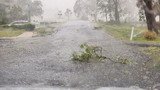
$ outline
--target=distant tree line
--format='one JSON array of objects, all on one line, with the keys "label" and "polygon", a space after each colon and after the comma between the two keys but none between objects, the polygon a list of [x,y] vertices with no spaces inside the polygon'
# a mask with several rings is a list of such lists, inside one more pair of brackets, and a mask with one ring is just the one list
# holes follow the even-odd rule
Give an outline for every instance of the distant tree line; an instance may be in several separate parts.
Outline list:
[{"label": "distant tree line", "polygon": [[77,0],[74,6],[74,13],[75,13],[77,17],[81,18],[85,17],[86,19],[88,15],[92,15],[90,16],[94,17],[95,21],[97,21],[97,18],[98,14],[104,15],[103,16],[107,19],[105,20],[109,20],[111,22],[120,23],[120,19],[122,15],[123,16],[124,13],[125,15],[125,10],[124,12],[125,8],[124,9],[123,5],[120,5],[124,2],[126,1],[124,0]]}]

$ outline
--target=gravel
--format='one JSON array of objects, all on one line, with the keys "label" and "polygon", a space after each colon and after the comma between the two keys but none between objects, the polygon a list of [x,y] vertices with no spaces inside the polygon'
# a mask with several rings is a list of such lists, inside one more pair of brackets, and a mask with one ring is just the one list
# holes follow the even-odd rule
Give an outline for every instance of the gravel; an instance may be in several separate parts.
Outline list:
[{"label": "gravel", "polygon": [[[143,88],[150,87],[160,82],[160,77],[154,77],[151,72],[143,64],[150,59],[146,56],[139,52],[135,46],[130,46],[125,44],[121,41],[116,40],[111,36],[102,30],[94,30],[93,26],[90,22],[86,21],[72,21],[65,24],[58,28],[58,32],[55,34],[43,37],[36,37],[25,39],[4,40],[0,40],[0,86],[14,86],[18,87],[22,86],[33,87],[38,87],[42,86],[45,87],[49,86],[58,87],[86,88],[91,89],[99,87],[128,87],[135,86]],[[127,64],[115,63],[107,59],[99,62],[81,63],[75,63],[71,60],[71,56],[73,52],[80,50],[80,44],[87,43],[91,45],[100,46],[103,48],[103,55],[113,60],[117,60],[118,58],[122,59],[126,59],[131,62]]]}]

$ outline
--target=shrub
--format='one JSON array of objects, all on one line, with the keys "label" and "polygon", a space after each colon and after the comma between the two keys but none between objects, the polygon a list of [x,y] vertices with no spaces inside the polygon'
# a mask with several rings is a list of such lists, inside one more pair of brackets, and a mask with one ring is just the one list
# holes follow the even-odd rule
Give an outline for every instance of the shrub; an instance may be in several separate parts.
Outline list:
[{"label": "shrub", "polygon": [[54,28],[39,28],[35,29],[35,30],[38,36],[42,36],[53,35],[51,34],[55,33]]},{"label": "shrub", "polygon": [[30,24],[26,24],[26,30],[27,30],[31,31],[35,29],[35,25],[28,23]]},{"label": "shrub", "polygon": [[47,30],[46,32],[45,28],[41,28],[36,30],[37,34],[41,36],[45,36],[47,34]]},{"label": "shrub", "polygon": [[148,31],[144,33],[144,38],[148,40],[155,40],[157,38],[157,34],[154,32]]},{"label": "shrub", "polygon": [[1,27],[5,28],[9,28],[9,26],[7,25],[1,25]]},{"label": "shrub", "polygon": [[8,19],[4,17],[1,17],[0,24],[1,25],[7,24],[8,23]]}]

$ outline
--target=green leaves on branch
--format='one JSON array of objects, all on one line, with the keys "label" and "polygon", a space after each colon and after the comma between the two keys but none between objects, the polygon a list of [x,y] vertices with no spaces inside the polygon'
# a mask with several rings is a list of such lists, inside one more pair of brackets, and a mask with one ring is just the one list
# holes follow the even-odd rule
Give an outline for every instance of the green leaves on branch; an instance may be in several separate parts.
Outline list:
[{"label": "green leaves on branch", "polygon": [[96,61],[100,61],[106,59],[114,63],[124,64],[124,65],[133,63],[130,61],[130,60],[118,57],[119,58],[114,59],[108,58],[104,56],[102,56],[102,47],[87,45],[89,44],[82,44],[81,46],[80,44],[80,48],[83,50],[80,52],[74,52],[72,55],[72,60],[74,61],[85,62]]},{"label": "green leaves on branch", "polygon": [[83,51],[79,53],[75,52],[72,54],[72,59],[73,61],[88,62],[91,60],[94,60],[99,61],[103,59],[107,59],[106,58],[105,56],[102,56],[102,48],[97,46],[91,46],[86,44],[82,44],[81,46],[80,44],[80,48],[84,50]]}]

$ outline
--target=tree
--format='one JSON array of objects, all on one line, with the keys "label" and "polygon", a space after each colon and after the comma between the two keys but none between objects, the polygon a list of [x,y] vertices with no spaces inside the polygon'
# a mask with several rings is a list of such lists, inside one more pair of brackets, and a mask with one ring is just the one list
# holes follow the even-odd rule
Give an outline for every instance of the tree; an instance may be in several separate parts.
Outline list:
[{"label": "tree", "polygon": [[10,10],[9,15],[10,13],[10,19],[9,17],[10,21],[13,21],[21,19],[23,15],[22,13],[22,9],[18,6],[16,6],[14,5]]},{"label": "tree", "polygon": [[62,16],[62,11],[58,11],[58,15],[60,19]]},{"label": "tree", "polygon": [[6,5],[7,3],[7,7],[6,6],[5,9],[7,8],[7,11],[6,15],[10,22],[17,20],[28,20],[30,21],[32,16],[39,16],[43,14],[42,4],[40,0],[33,0],[35,1],[29,0],[3,0]]},{"label": "tree", "polygon": [[34,0],[31,4],[31,8],[30,6],[31,12],[31,16],[38,16],[43,14],[43,11],[42,6],[43,6],[41,1],[37,0],[35,2]]},{"label": "tree", "polygon": [[97,1],[98,5],[98,9],[100,12],[100,13],[105,15],[106,19],[107,22],[108,18],[108,14],[109,16],[110,21],[112,21],[113,16],[112,18],[113,12],[112,14],[113,8],[112,6],[114,5],[111,3],[111,0],[99,0]]},{"label": "tree", "polygon": [[65,14],[67,16],[68,20],[69,20],[72,13],[73,12],[69,9],[66,9]]},{"label": "tree", "polygon": [[145,12],[146,19],[147,23],[147,26],[149,31],[153,31],[157,33],[158,34],[159,34],[158,30],[158,26],[156,22],[155,17],[160,14],[160,7],[159,2],[160,4],[160,0],[157,1],[153,0],[138,0],[137,6],[140,8],[143,8]]},{"label": "tree", "polygon": [[0,4],[0,24],[6,24],[7,23],[7,19],[6,14],[7,14],[6,10],[6,6],[4,4]]},{"label": "tree", "polygon": [[121,9],[120,4],[121,0],[97,0],[99,11],[100,9],[101,13],[104,13],[107,21],[109,15],[110,22],[111,21],[113,21],[117,23],[120,23],[120,15],[122,10]]},{"label": "tree", "polygon": [[97,21],[97,17],[99,12],[98,9],[98,0],[88,0],[87,4],[88,10],[88,14],[92,16],[93,17],[95,22]]},{"label": "tree", "polygon": [[88,19],[89,12],[88,11],[88,7],[85,1],[83,0],[77,0],[73,8],[74,8],[74,12],[78,18],[85,19],[83,18]]},{"label": "tree", "polygon": [[31,17],[34,16],[41,16],[43,13],[42,5],[43,6],[41,1],[37,0],[36,1],[30,2],[26,5],[28,5],[28,11],[27,11],[29,23],[31,21]]},{"label": "tree", "polygon": [[118,1],[120,0],[113,0],[114,4],[115,14],[115,21],[118,23],[120,23],[120,15],[118,14],[120,14],[118,9],[119,7],[119,2]]},{"label": "tree", "polygon": [[86,19],[84,20],[88,19],[88,16],[93,16],[95,21],[97,21],[97,13],[98,15],[97,6],[97,0],[77,0],[74,6],[74,12],[76,15],[78,17],[82,19]]}]

